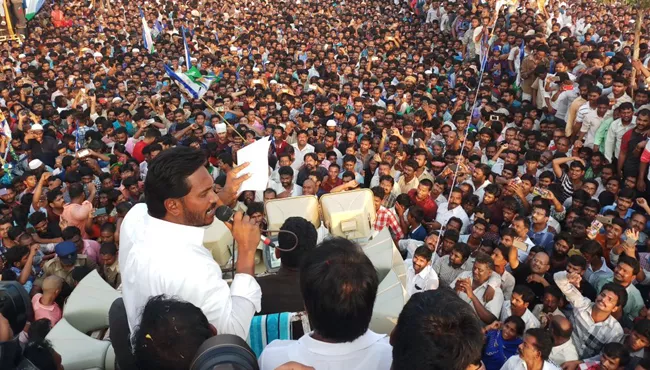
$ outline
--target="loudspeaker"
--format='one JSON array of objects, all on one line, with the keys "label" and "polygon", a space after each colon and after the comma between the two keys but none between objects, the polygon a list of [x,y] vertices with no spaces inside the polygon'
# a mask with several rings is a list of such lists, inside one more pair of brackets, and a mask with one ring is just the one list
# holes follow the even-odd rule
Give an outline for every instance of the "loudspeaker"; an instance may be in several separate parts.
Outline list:
[{"label": "loudspeaker", "polygon": [[87,333],[93,331],[107,328],[109,324],[108,315],[111,306],[114,301],[122,296],[102,279],[95,269],[79,283],[67,300],[63,313],[63,317],[75,328],[83,333]]},{"label": "loudspeaker", "polygon": [[357,190],[326,194],[320,198],[324,224],[332,235],[346,238],[359,243],[364,243],[368,241],[372,234],[376,216],[376,212],[374,208],[374,200],[372,191],[368,189]]},{"label": "loudspeaker", "polygon": [[389,335],[397,323],[398,317],[409,298],[406,290],[395,271],[391,270],[380,283],[378,289],[370,324],[370,329],[378,333]]},{"label": "loudspeaker", "polygon": [[268,223],[267,228],[270,230],[279,230],[287,218],[292,217],[301,217],[312,223],[317,230],[321,224],[318,200],[317,196],[302,196],[279,199],[275,199],[265,202],[265,209]]},{"label": "loudspeaker", "polygon": [[386,277],[391,270],[394,271],[399,281],[405,286],[406,284],[406,269],[402,258],[392,239],[389,229],[386,227],[366,243],[361,245],[362,249],[372,262],[377,271],[380,282]]},{"label": "loudspeaker", "polygon": [[231,251],[233,247],[234,241],[231,233],[224,223],[215,217],[213,222],[205,231],[203,243],[204,247],[211,251],[214,260],[218,263],[221,268],[227,267],[232,255]]},{"label": "loudspeaker", "polygon": [[107,328],[109,324],[108,316],[111,305],[121,295],[103,280],[96,270],[88,274],[77,286],[68,299],[63,312],[63,317],[54,327],[46,337],[52,344],[54,348],[62,357],[62,364],[66,370],[115,370],[115,355],[110,342],[92,338],[85,333]]},{"label": "loudspeaker", "polygon": [[406,270],[403,259],[394,244],[388,228],[384,228],[367,243],[361,245],[363,250],[371,261],[377,272],[380,283],[378,289],[377,295],[370,324],[370,329],[378,333],[386,334],[390,334],[397,322],[398,317],[409,297],[405,288],[406,280]]},{"label": "loudspeaker", "polygon": [[61,355],[63,367],[67,370],[115,370],[115,357],[111,342],[94,339],[76,329],[63,317],[48,334],[46,338],[51,342],[55,350]]}]

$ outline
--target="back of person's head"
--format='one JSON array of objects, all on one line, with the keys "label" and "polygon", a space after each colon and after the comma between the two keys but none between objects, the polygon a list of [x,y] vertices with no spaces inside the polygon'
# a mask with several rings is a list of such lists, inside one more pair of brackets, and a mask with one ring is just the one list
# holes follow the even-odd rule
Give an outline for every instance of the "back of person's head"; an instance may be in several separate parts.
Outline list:
[{"label": "back of person's head", "polygon": [[318,235],[316,229],[312,223],[301,217],[288,217],[285,221],[280,230],[292,232],[295,236],[287,232],[280,232],[278,235],[278,246],[283,249],[292,249],[296,245],[294,249],[288,252],[280,251],[281,261],[282,265],[292,268],[298,268],[304,256],[316,247]]},{"label": "back of person's head", "polygon": [[30,341],[43,341],[52,328],[52,325],[50,320],[46,318],[42,318],[31,323],[28,330],[28,336]]},{"label": "back of person's head", "polygon": [[393,347],[393,370],[463,370],[480,359],[483,343],[482,326],[472,308],[456,295],[454,291],[445,287],[434,290],[425,291],[412,296],[402,310],[399,316],[397,324],[391,335],[391,343]]},{"label": "back of person's head", "polygon": [[143,310],[140,325],[136,330],[134,336],[135,343],[134,348],[135,359],[138,370],[156,369],[171,370],[189,369],[196,352],[203,342],[216,334],[202,311],[191,303],[175,300],[161,295],[150,298]]},{"label": "back of person's head", "polygon": [[45,340],[41,340],[37,341],[30,341],[25,348],[23,352],[23,361],[28,361],[35,367],[40,370],[57,370],[61,368],[61,357],[53,348],[50,342]]},{"label": "back of person's head", "polygon": [[314,331],[326,339],[333,342],[351,342],[365,333],[369,325],[373,310],[379,282],[376,270],[369,259],[358,245],[349,240],[337,237],[328,239],[304,256],[300,269],[300,285],[305,307]]},{"label": "back of person's head", "polygon": [[145,179],[145,199],[148,209],[150,215],[157,218],[162,218],[167,214],[167,209],[165,203],[166,199],[180,199],[187,195],[191,190],[191,185],[187,179],[204,165],[206,158],[203,152],[187,147],[174,147],[162,152],[149,164],[147,175]]},{"label": "back of person's head", "polygon": [[77,266],[73,268],[71,275],[75,283],[77,283],[77,284],[87,276],[92,270],[90,267],[86,266]]}]

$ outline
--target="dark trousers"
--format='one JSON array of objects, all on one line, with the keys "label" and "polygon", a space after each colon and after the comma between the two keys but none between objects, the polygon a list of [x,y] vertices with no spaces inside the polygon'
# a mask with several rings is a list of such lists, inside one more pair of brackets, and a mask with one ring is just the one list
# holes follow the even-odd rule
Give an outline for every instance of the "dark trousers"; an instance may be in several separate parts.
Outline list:
[{"label": "dark trousers", "polygon": [[124,304],[122,298],[119,298],[113,302],[109,311],[109,325],[111,342],[115,352],[116,358],[116,368],[123,370],[138,370],[135,364],[135,358],[133,354],[130,338],[131,334],[129,327]]}]

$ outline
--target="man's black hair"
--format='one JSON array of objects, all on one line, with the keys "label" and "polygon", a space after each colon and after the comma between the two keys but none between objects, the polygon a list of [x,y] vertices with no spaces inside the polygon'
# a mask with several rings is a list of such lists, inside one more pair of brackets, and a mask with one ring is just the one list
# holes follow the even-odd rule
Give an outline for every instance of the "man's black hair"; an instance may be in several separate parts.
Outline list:
[{"label": "man's black hair", "polygon": [[601,353],[611,359],[619,359],[619,368],[624,368],[628,363],[630,359],[630,354],[628,350],[623,343],[612,342],[604,345]]},{"label": "man's black hair", "polygon": [[391,335],[393,363],[393,370],[463,370],[480,359],[483,345],[483,335],[481,331],[482,326],[472,308],[455,294],[450,288],[442,287],[436,290],[425,291],[412,296],[402,310],[399,316],[397,324]]},{"label": "man's black hair", "polygon": [[213,336],[208,320],[201,310],[192,304],[172,299],[161,295],[150,298],[143,310],[140,324],[134,335],[135,342],[134,351],[136,366],[139,370],[166,370],[189,369],[193,359],[199,347],[204,341]]},{"label": "man's black hair", "polygon": [[544,361],[548,360],[548,358],[552,350],[553,346],[553,339],[550,332],[544,329],[540,328],[531,328],[526,331],[525,335],[531,336],[536,339],[536,349],[540,351],[541,356]]},{"label": "man's black hair", "polygon": [[370,260],[357,244],[347,239],[336,237],[326,240],[304,257],[300,269],[300,286],[305,306],[309,319],[314,331],[329,341],[341,343],[354,341],[368,330],[379,283],[377,273]]},{"label": "man's black hair", "polygon": [[162,152],[149,164],[147,175],[145,181],[145,199],[148,209],[150,215],[157,218],[163,218],[167,212],[164,202],[168,199],[181,198],[187,195],[191,189],[190,185],[187,180],[191,175],[202,167],[206,160],[204,153],[199,150],[192,149],[187,147],[174,147]]},{"label": "man's black hair", "polygon": [[604,285],[601,289],[601,293],[604,291],[609,291],[613,293],[618,297],[616,307],[623,307],[627,304],[628,297],[626,289],[622,286],[615,283],[611,282]]},{"label": "man's black hair", "polygon": [[79,228],[75,226],[68,226],[61,231],[61,234],[64,241],[68,241],[72,239],[76,236],[80,236],[81,238],[81,232]]},{"label": "man's black hair", "polygon": [[297,237],[297,245],[293,251],[287,252],[280,251],[281,261],[282,265],[292,268],[298,268],[305,255],[316,247],[318,235],[316,229],[312,223],[301,217],[288,217],[279,230],[294,232],[295,236],[289,233],[281,232],[278,235],[278,246],[283,249],[291,249],[295,245]]},{"label": "man's black hair", "polygon": [[58,366],[55,360],[54,354],[54,350],[50,342],[45,340],[40,340],[38,341],[30,341],[25,348],[23,352],[24,360],[28,360],[36,368],[40,370],[57,370]]}]

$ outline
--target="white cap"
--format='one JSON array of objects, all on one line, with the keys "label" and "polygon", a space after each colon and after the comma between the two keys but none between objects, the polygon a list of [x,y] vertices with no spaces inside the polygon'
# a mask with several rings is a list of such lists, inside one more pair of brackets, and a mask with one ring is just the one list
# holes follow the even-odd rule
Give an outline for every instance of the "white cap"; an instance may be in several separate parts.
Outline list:
[{"label": "white cap", "polygon": [[251,70],[254,72],[260,72],[260,69],[257,67],[255,67]]},{"label": "white cap", "polygon": [[236,51],[239,49],[235,46],[231,46],[230,49],[230,51]]},{"label": "white cap", "polygon": [[38,124],[35,124],[31,126],[31,130],[36,131],[43,131],[43,126],[37,123]]},{"label": "white cap", "polygon": [[336,125],[337,125],[335,120],[330,119],[330,120],[327,121],[326,126],[329,127],[336,127]]},{"label": "white cap", "polygon": [[457,129],[455,125],[450,121],[447,121],[446,123],[445,121],[442,127],[447,126],[448,126],[453,130],[451,131],[455,131]]},{"label": "white cap", "polygon": [[102,58],[103,56],[102,54],[98,52],[94,52],[93,55],[93,57],[98,58]]},{"label": "white cap", "polygon": [[132,51],[132,53],[138,53],[141,51],[137,48],[133,48]]},{"label": "white cap", "polygon": [[219,123],[215,126],[215,130],[217,134],[222,133],[226,133],[227,131],[227,127],[225,123]]},{"label": "white cap", "polygon": [[42,161],[38,159],[31,160],[28,164],[29,169],[34,170],[35,170],[42,166],[43,164],[43,162]]},{"label": "white cap", "polygon": [[197,10],[195,9],[191,11],[191,15],[195,17],[199,17],[200,16],[200,12]]},{"label": "white cap", "polygon": [[272,84],[276,84],[279,83],[275,80],[271,80],[270,79],[269,84],[274,85]]},{"label": "white cap", "polygon": [[495,113],[502,114],[508,116],[510,115],[510,113],[508,109],[504,108],[499,108],[499,109],[495,111]]},{"label": "white cap", "polygon": [[19,54],[18,58],[20,59],[25,58],[26,58],[26,55],[24,54]]},{"label": "white cap", "polygon": [[112,103],[120,102],[123,100],[119,97],[116,97],[111,100]]}]

